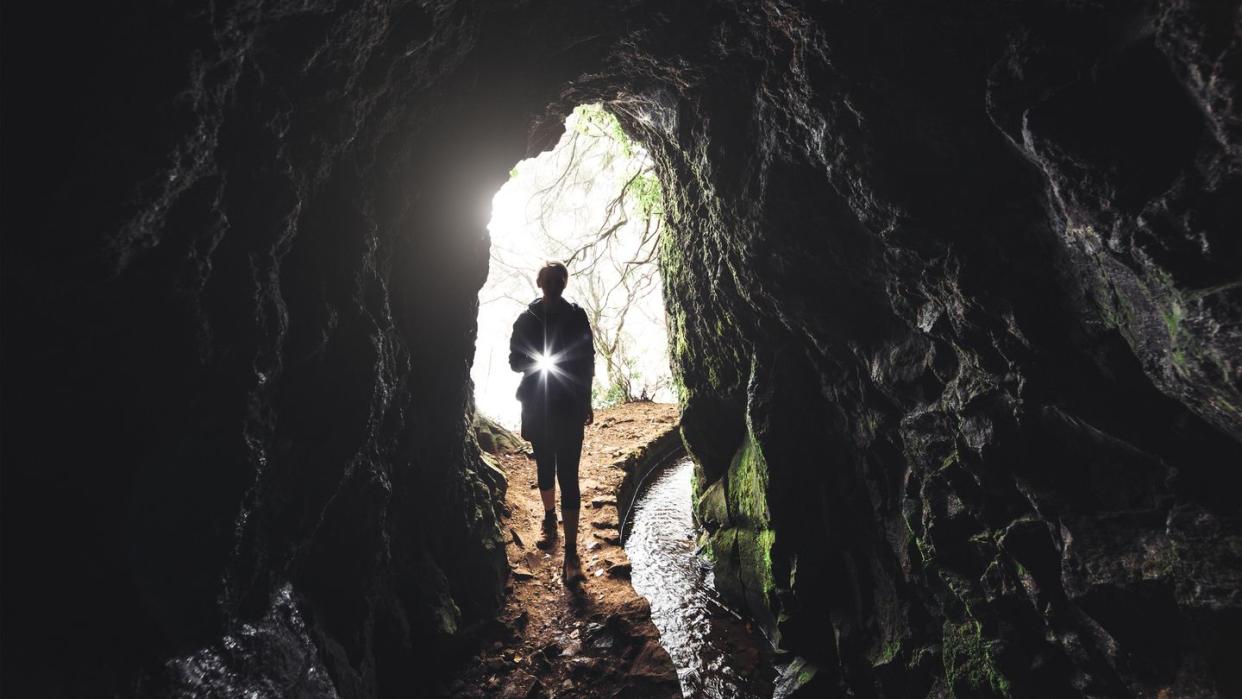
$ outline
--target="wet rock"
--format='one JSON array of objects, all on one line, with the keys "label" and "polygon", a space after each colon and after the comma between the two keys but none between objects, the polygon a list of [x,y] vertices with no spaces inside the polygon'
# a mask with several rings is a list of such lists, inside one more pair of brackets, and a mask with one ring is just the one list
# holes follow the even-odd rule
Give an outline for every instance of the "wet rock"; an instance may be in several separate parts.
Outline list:
[{"label": "wet rock", "polygon": [[800,697],[823,696],[825,688],[824,683],[815,681],[820,671],[815,665],[800,657],[795,658],[780,671],[773,693],[773,699],[792,699]]},{"label": "wet rock", "polygon": [[627,674],[629,678],[642,680],[657,685],[676,685],[677,681],[676,673],[666,651],[655,640],[648,640],[642,647],[630,665]]}]

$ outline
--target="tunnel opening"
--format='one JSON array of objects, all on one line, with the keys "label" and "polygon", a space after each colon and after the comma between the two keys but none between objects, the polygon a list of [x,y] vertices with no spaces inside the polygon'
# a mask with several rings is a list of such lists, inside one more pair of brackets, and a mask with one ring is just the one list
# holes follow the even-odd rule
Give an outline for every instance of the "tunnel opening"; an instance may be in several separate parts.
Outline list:
[{"label": "tunnel opening", "polygon": [[[471,377],[474,388],[475,427],[482,450],[500,454],[513,446],[513,432],[522,427],[521,405],[514,396],[522,375],[509,367],[514,319],[540,298],[534,273],[548,261],[564,262],[571,276],[563,297],[582,306],[593,330],[597,366],[590,400],[602,423],[595,433],[629,434],[630,424],[661,419],[638,407],[646,403],[678,409],[678,383],[671,368],[661,257],[668,247],[664,197],[651,155],[624,131],[615,115],[599,103],[577,105],[565,118],[563,133],[552,148],[517,163],[492,200],[489,234],[489,273],[479,293],[477,337]],[[639,446],[641,457],[625,453],[624,440],[588,438],[586,452],[602,444],[623,444],[614,451],[583,455],[603,459],[611,470],[625,474],[611,498],[586,498],[587,518],[608,504],[615,504],[621,551],[597,556],[601,542],[587,532],[587,569],[620,558],[634,589],[650,606],[650,617],[671,660],[683,696],[767,696],[772,691],[771,646],[736,599],[728,599],[715,588],[709,536],[696,516],[694,466],[675,433],[664,432]],[[518,583],[541,572],[514,532]],[[511,604],[538,606],[541,602],[526,589],[515,591]],[[569,611],[565,623],[587,623],[601,610]],[[628,115],[647,128],[654,122],[648,109],[639,109]],[[600,596],[603,612],[611,608],[613,592]],[[574,661],[599,662],[589,648]],[[569,654],[576,645],[572,639],[556,637]],[[498,457],[512,480],[519,471]],[[524,500],[508,495],[505,502],[520,507]],[[509,512],[505,521],[517,523],[523,519]],[[470,683],[483,681],[466,668]],[[545,380],[566,380],[552,373]]]},{"label": "tunnel opening", "polygon": [[540,294],[534,275],[549,260],[566,264],[570,277],[564,297],[583,308],[592,328],[596,363],[590,402],[597,409],[635,401],[677,402],[670,364],[663,292],[658,255],[665,228],[663,197],[653,161],[644,149],[624,132],[616,118],[597,103],[576,106],[566,119],[564,134],[551,149],[515,164],[509,178],[493,197],[489,233],[489,272],[480,292],[476,347],[471,376],[478,413],[511,430],[520,428],[520,406],[514,396],[521,376],[510,369],[508,357],[514,320]]}]

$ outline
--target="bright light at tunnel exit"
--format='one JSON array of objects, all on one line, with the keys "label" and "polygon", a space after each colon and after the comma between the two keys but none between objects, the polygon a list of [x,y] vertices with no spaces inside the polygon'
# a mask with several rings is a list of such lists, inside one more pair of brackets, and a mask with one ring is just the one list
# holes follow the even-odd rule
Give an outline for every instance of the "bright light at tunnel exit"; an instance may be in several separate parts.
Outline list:
[{"label": "bright light at tunnel exit", "polygon": [[[570,279],[563,297],[584,307],[592,323],[598,349],[602,339],[611,342],[619,331],[627,353],[616,362],[633,382],[635,398],[643,389],[653,401],[673,402],[661,284],[653,253],[658,240],[648,216],[639,215],[639,204],[650,206],[651,190],[634,187],[634,183],[655,182],[649,155],[625,136],[612,118],[595,105],[577,108],[566,121],[566,133],[552,150],[517,164],[493,199],[489,229],[491,248],[488,279],[481,290],[476,351],[472,373],[478,410],[506,427],[517,428],[521,409],[514,395],[521,375],[510,370],[508,340],[515,320],[540,294],[534,282],[535,271],[550,259],[569,263]],[[616,400],[616,389],[610,391],[608,362],[598,350],[592,400],[597,407]],[[624,218],[626,222],[608,236],[608,246],[589,246],[602,232]],[[535,357],[537,369],[546,374],[555,368],[555,357]],[[650,257],[645,276],[639,279],[629,263]],[[628,209],[618,211],[613,203],[623,191]]]}]

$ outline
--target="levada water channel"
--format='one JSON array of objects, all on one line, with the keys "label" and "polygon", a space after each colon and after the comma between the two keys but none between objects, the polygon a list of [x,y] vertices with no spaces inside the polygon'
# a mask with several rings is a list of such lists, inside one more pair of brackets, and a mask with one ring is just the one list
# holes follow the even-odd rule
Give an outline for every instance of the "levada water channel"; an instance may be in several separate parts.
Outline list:
[{"label": "levada water channel", "polygon": [[724,603],[715,590],[711,565],[695,548],[700,529],[692,517],[692,462],[684,459],[651,474],[639,492],[627,519],[625,548],[632,565],[632,586],[650,602],[652,619],[661,634],[661,642],[675,663],[685,697],[770,697],[773,693],[771,664],[763,661],[770,653],[766,643],[737,612]]}]

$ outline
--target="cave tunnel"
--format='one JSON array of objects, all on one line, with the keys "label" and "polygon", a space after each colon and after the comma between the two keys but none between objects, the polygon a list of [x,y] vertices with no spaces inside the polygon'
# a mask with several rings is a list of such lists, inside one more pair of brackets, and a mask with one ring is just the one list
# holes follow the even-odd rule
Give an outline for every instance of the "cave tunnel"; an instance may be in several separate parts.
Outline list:
[{"label": "cave tunnel", "polygon": [[[483,460],[472,432],[470,374],[479,291],[488,271],[488,204],[515,162],[553,147],[575,105],[599,102],[653,158],[666,203],[660,266],[685,447],[695,462],[696,517],[710,525],[713,565],[747,615],[777,646],[775,696],[1219,697],[1242,695],[1242,136],[1238,4],[1230,1],[843,3],[713,1],[265,3],[244,0],[193,7],[171,3],[6,6],[3,21],[3,693],[13,696],[451,696],[451,666],[504,604],[509,568],[496,505],[506,485]],[[578,695],[611,695],[602,684],[579,686]]]}]

